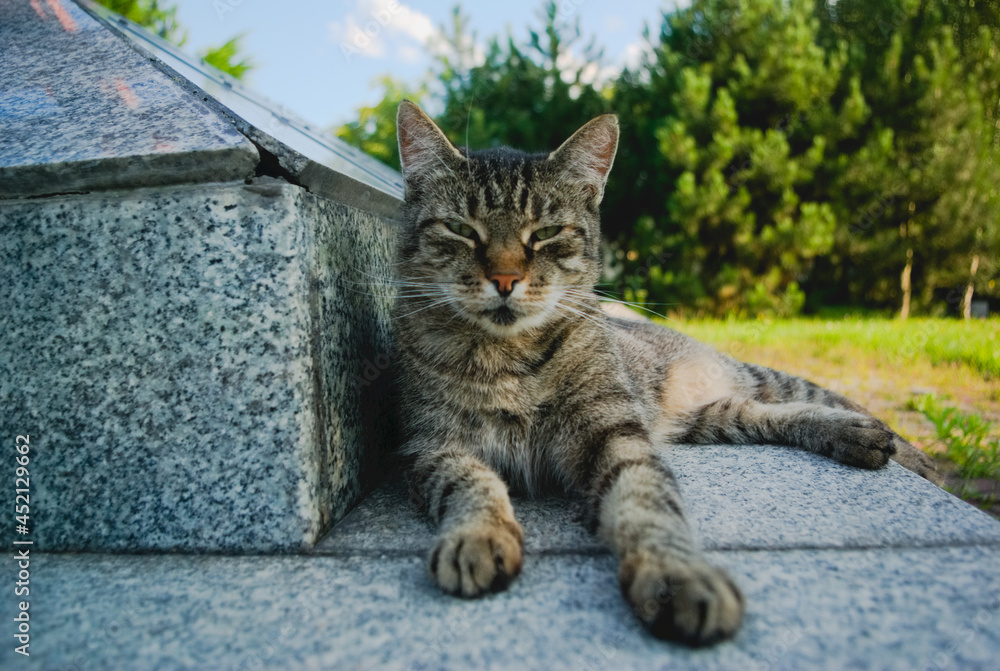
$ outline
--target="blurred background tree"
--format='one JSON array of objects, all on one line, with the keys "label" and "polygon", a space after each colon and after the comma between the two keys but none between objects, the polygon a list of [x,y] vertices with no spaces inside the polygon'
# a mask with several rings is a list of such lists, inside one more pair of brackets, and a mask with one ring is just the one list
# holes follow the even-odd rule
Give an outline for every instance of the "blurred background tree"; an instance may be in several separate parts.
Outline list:
[{"label": "blurred background tree", "polygon": [[[159,0],[96,0],[98,4],[102,5],[135,23],[151,30],[163,39],[177,46],[181,46],[186,42],[187,32],[176,20],[176,6],[160,4]],[[204,49],[198,54],[202,61],[239,80],[243,80],[246,74],[253,69],[253,62],[243,55],[242,36],[236,36],[217,47]]]},{"label": "blurred background tree", "polygon": [[656,37],[644,34],[649,49],[641,64],[617,73],[608,70],[594,41],[584,42],[578,24],[563,20],[554,1],[545,4],[526,40],[493,37],[481,48],[458,7],[443,44],[433,44],[434,68],[415,86],[383,78],[383,101],[359,112],[359,120],[336,130],[339,136],[398,168],[394,111],[403,96],[422,102],[456,145],[480,148],[506,144],[532,151],[549,151],[589,118],[613,110],[620,118],[623,136],[603,207],[608,249],[606,278],[616,293],[634,302],[675,306],[673,310],[716,315],[792,315],[833,305],[857,305],[908,313],[967,312],[970,294],[1000,299],[995,279],[1000,256],[1000,2],[991,0],[695,0],[687,7],[664,13]]},{"label": "blurred background tree", "polygon": [[401,170],[395,124],[397,107],[404,98],[421,105],[426,95],[425,85],[419,85],[415,88],[407,88],[406,84],[386,75],[377,81],[382,94],[380,101],[373,106],[359,108],[357,121],[348,123],[334,129],[334,133],[342,139],[397,170]]},{"label": "blurred background tree", "polygon": [[444,29],[445,42],[435,45],[435,63],[425,79],[412,87],[386,76],[378,81],[383,98],[376,106],[360,108],[357,120],[334,129],[335,134],[399,170],[395,122],[396,107],[403,97],[424,105],[455,145],[476,148],[508,145],[531,151],[549,151],[559,145],[571,132],[594,116],[611,111],[610,89],[602,90],[598,82],[601,54],[590,42],[579,55],[572,50],[581,38],[579,25],[559,22],[555,4],[550,2],[538,17],[544,27],[540,32],[530,31],[527,43],[519,44],[512,38],[492,38],[483,54],[477,54],[476,36],[468,31],[468,19],[456,6],[451,25]]},{"label": "blurred background tree", "polygon": [[[672,306],[672,311],[717,315],[792,315],[844,304],[908,313],[968,312],[971,295],[1000,300],[996,279],[1000,255],[1000,0],[693,0],[689,6],[664,12],[657,30],[645,29],[646,54],[638,64],[618,72],[604,63],[602,51],[550,1],[543,4],[524,38],[493,36],[481,43],[459,6],[429,49],[434,65],[418,82],[379,78],[380,102],[358,110],[357,119],[333,130],[338,136],[398,170],[395,110],[403,98],[422,104],[456,145],[477,148],[508,145],[532,151],[549,151],[590,118],[609,111],[619,115],[623,135],[603,207],[607,248],[606,281],[615,293],[635,302]],[[178,45],[186,40],[174,7],[151,0],[99,0],[103,4]],[[240,79],[252,68],[237,37],[201,55],[204,61]]]},{"label": "blurred background tree", "polygon": [[[467,21],[456,7],[447,46],[438,57],[436,78],[443,87],[443,110],[435,119],[456,145],[478,148],[507,145],[535,152],[549,152],[563,142],[571,132],[594,117],[611,110],[610,91],[603,90],[600,78],[603,54],[590,40],[577,54],[581,39],[579,24],[560,21],[555,2],[549,2],[537,16],[542,30],[530,30],[527,42],[519,45],[512,37],[491,39],[479,64],[475,66],[474,37],[466,34]],[[494,114],[496,109],[504,109],[503,114]]]},{"label": "blurred background tree", "polygon": [[[634,205],[638,236],[625,229],[620,236],[626,278],[665,252],[671,256],[671,268],[651,269],[644,292],[626,285],[629,300],[679,301],[694,309],[717,314],[797,314],[806,300],[799,284],[808,277],[814,259],[831,251],[836,222],[825,186],[838,171],[838,149],[857,132],[869,113],[856,81],[846,69],[846,46],[825,50],[817,42],[818,22],[806,0],[784,3],[767,0],[696,0],[687,8],[666,17],[652,55],[637,73],[625,73],[617,91],[630,160],[616,167],[619,183],[642,183],[643,194]],[[645,166],[651,148],[654,171]],[[635,156],[640,147],[646,147],[646,156]]]},{"label": "blurred background tree", "polygon": [[863,92],[872,109],[863,137],[865,145],[849,158],[832,200],[839,219],[850,225],[838,228],[835,249],[813,278],[815,283],[838,288],[834,301],[879,306],[895,305],[904,318],[913,308],[928,312],[957,309],[956,300],[940,301],[941,290],[954,297],[954,288],[983,281],[970,272],[974,257],[987,258],[990,269],[996,269],[996,245],[989,254],[980,254],[985,240],[995,240],[1000,220],[1000,199],[996,177],[1000,164],[997,129],[1000,77],[998,2],[959,2],[940,0],[842,0],[834,4],[817,3],[825,31],[823,42],[838,39],[851,45],[851,68],[861,76]]}]

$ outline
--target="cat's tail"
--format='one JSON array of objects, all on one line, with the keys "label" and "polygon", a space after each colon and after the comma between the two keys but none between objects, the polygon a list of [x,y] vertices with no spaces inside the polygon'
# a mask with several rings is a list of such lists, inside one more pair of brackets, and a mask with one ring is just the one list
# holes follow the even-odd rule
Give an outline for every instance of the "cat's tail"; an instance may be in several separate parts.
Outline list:
[{"label": "cat's tail", "polygon": [[[809,380],[755,364],[742,363],[742,382],[746,395],[762,403],[789,403],[794,402],[813,403],[832,408],[848,410],[874,417],[867,409],[842,395],[819,386]],[[891,458],[899,464],[938,485],[942,484],[943,478],[930,457],[883,424],[886,430],[893,432],[895,453]]]}]

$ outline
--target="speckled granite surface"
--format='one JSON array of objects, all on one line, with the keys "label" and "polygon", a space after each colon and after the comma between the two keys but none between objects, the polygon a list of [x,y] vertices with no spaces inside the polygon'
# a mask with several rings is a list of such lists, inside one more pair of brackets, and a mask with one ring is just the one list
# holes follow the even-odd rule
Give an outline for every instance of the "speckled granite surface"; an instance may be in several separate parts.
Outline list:
[{"label": "speckled granite surface", "polygon": [[[0,435],[31,434],[32,537],[38,550],[164,550],[258,552],[307,548],[361,496],[365,474],[385,433],[378,384],[358,384],[367,362],[388,351],[387,298],[359,287],[386,270],[392,228],[385,221],[315,197],[282,181],[264,178],[254,183],[142,190],[86,196],[0,203]],[[5,538],[14,535],[10,516],[0,522]]]},{"label": "speckled granite surface", "polygon": [[[995,571],[998,548],[971,547],[904,550],[736,551],[712,553],[710,559],[728,568],[746,591],[749,610],[736,640],[700,651],[658,642],[639,628],[618,592],[614,561],[610,556],[528,555],[523,573],[509,591],[471,602],[444,595],[432,585],[418,557],[225,557],[50,555],[33,560],[31,659],[19,658],[8,644],[0,647],[0,666],[6,669],[343,669],[416,670],[517,669],[560,670],[821,669],[925,670],[930,669],[994,670],[1000,647],[1000,572]],[[9,622],[13,615],[13,599],[0,600],[0,617]]]},{"label": "speckled granite surface", "polygon": [[[401,669],[677,670],[950,669],[993,671],[1000,656],[1000,523],[901,470],[862,473],[819,460],[810,474],[814,456],[790,449],[746,446],[681,448],[670,456],[686,493],[690,518],[706,538],[710,560],[729,569],[749,600],[745,622],[735,640],[697,651],[656,641],[639,627],[618,592],[615,560],[583,530],[576,503],[560,498],[514,501],[527,535],[524,571],[507,592],[469,601],[442,594],[430,581],[424,562],[434,531],[407,500],[397,477],[368,497],[309,554],[247,557],[155,555],[33,554],[31,568],[32,656],[29,661],[0,646],[0,669]],[[16,603],[0,599],[0,619],[12,619]],[[771,512],[762,516],[758,500],[772,500]]]},{"label": "speckled granite surface", "polygon": [[0,0],[0,42],[3,46],[3,66],[0,70],[0,198],[97,190],[120,187],[236,180],[252,175],[260,157],[254,145],[218,114],[155,68],[119,38],[70,1],[29,3],[25,0]]},{"label": "speckled granite surface", "polygon": [[[848,467],[812,454],[780,446],[687,446],[672,448],[666,456],[680,484],[688,516],[703,547],[710,549],[771,550],[816,548],[927,547],[983,543],[1000,545],[1000,522],[892,462],[888,469],[872,472]],[[334,554],[359,552],[396,554],[425,552],[432,545],[433,528],[409,501],[399,477],[371,494],[322,540],[315,552]],[[547,553],[572,552],[603,552],[603,546],[585,529],[583,503],[562,496],[535,500],[514,497],[514,509],[525,530],[527,551]]]}]

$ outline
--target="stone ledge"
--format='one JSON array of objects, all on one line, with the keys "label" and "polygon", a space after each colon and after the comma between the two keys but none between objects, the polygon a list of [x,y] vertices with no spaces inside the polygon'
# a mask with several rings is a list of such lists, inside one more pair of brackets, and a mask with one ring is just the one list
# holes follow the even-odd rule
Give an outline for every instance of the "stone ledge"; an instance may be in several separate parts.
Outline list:
[{"label": "stone ledge", "polygon": [[[863,550],[730,551],[709,553],[711,560],[728,568],[746,591],[749,611],[736,640],[701,651],[658,642],[639,627],[619,595],[612,556],[528,556],[523,574],[509,591],[472,602],[444,595],[431,583],[421,557],[225,557],[42,555],[32,561],[32,655],[30,662],[13,653],[11,645],[0,648],[2,668],[147,669],[209,668],[222,669],[279,668],[315,669],[370,668],[393,670],[498,668],[627,670],[636,669],[868,669],[910,671],[937,668],[992,671],[1000,649],[1000,576],[995,569],[1000,547],[893,551]],[[14,599],[0,601],[0,613],[7,621],[14,616]]]},{"label": "stone ledge", "polygon": [[157,68],[231,124],[253,142],[274,165],[268,167],[318,195],[388,219],[397,218],[403,195],[402,177],[399,173],[328,133],[314,128],[281,105],[265,98],[231,78],[161,39],[156,35],[87,0],[76,0],[114,33],[120,36],[153,67]]},{"label": "stone ledge", "polygon": [[[818,456],[782,446],[686,446],[671,448],[664,458],[674,469],[694,531],[706,549],[762,550],[767,549],[921,547],[1000,543],[1000,523],[893,462],[884,470],[871,472],[845,466]],[[399,478],[379,489],[348,515],[313,551],[326,554],[377,553],[424,553],[432,546],[433,532],[429,523],[408,500]],[[583,528],[583,502],[557,497],[535,500],[514,497],[515,510],[525,529],[527,551],[540,553],[603,552],[603,546]]]},{"label": "stone ledge", "polygon": [[[951,668],[993,670],[1000,650],[1000,572],[1000,523],[896,466],[876,473],[853,470],[796,450],[772,446],[680,447],[668,454],[686,494],[690,518],[710,545],[725,544],[728,549],[708,551],[709,560],[727,568],[746,593],[749,610],[736,639],[705,650],[692,650],[654,640],[637,623],[618,593],[615,559],[588,536],[578,518],[578,503],[557,497],[514,503],[528,536],[524,572],[508,591],[472,601],[446,596],[432,583],[424,563],[434,532],[409,502],[397,477],[366,498],[310,555],[223,557],[39,554],[32,561],[32,627],[39,643],[29,666],[8,648],[0,648],[2,668],[221,668],[372,668],[401,670],[491,668],[628,670],[637,669],[914,669]],[[776,491],[786,495],[763,516],[756,500],[773,500]],[[0,617],[13,617],[13,600],[0,601]]]},{"label": "stone ledge", "polygon": [[60,4],[61,13],[43,3],[7,2],[0,26],[0,43],[4,44],[4,66],[0,71],[0,198],[5,198],[171,184],[237,180],[252,176],[260,156],[252,143],[205,104],[152,67],[129,46],[70,1]]},{"label": "stone ledge", "polygon": [[[353,382],[368,361],[389,350],[388,300],[357,290],[387,270],[393,229],[387,221],[313,196],[280,180],[264,178],[256,182],[135,190],[86,196],[0,202],[0,282],[4,303],[0,326],[0,435],[31,434],[32,538],[40,550],[269,552],[306,550],[361,497],[386,434],[376,417],[385,410],[379,398]],[[4,535],[13,536],[13,518],[0,522]]]}]

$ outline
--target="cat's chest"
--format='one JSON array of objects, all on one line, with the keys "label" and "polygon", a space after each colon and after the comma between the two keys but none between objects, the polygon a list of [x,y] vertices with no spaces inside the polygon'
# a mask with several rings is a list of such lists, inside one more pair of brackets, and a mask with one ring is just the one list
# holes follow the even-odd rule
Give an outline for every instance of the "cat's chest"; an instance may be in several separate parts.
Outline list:
[{"label": "cat's chest", "polygon": [[490,379],[477,379],[471,376],[465,378],[449,390],[450,399],[462,412],[471,425],[493,433],[505,433],[530,429],[535,423],[548,394],[540,380],[515,376],[497,376]]},{"label": "cat's chest", "polygon": [[544,405],[535,402],[532,393],[528,391],[520,394],[498,394],[492,401],[464,412],[466,439],[464,444],[467,449],[504,476],[506,480],[518,490],[535,491],[539,476],[547,471],[549,438],[544,419]]},{"label": "cat's chest", "polygon": [[510,376],[492,379],[489,383],[470,379],[453,390],[452,398],[461,430],[468,437],[468,444],[488,462],[498,467],[523,459],[543,446],[544,420],[548,406],[542,380]]}]

